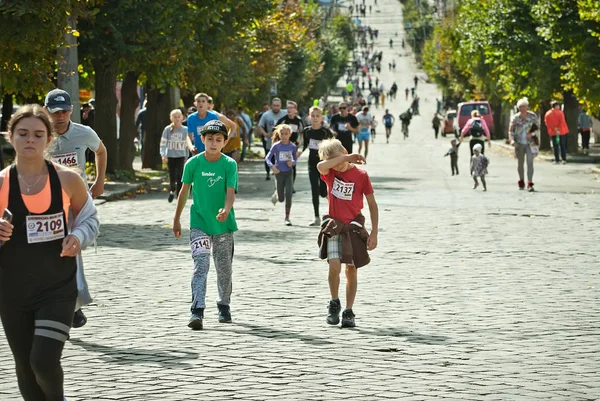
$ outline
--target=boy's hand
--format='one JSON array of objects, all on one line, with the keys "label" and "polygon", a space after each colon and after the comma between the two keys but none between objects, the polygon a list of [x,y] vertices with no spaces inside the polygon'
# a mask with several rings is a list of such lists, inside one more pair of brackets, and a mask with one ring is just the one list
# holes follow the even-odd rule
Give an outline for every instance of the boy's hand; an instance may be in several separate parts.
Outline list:
[{"label": "boy's hand", "polygon": [[179,220],[174,220],[173,225],[173,232],[175,237],[177,238],[181,237],[181,225]]},{"label": "boy's hand", "polygon": [[287,164],[288,167],[292,168],[293,166],[293,162],[292,161],[288,161]]},{"label": "boy's hand", "polygon": [[167,157],[163,157],[162,160],[163,163],[168,163],[168,158]]},{"label": "boy's hand", "polygon": [[275,166],[273,166],[272,169],[273,173],[276,174],[280,173],[280,170]]},{"label": "boy's hand", "polygon": [[353,153],[351,154],[346,156],[348,162],[356,164],[364,164],[366,163],[366,159],[361,154]]},{"label": "boy's hand", "polygon": [[369,251],[374,250],[377,246],[377,232],[371,232],[367,240],[367,250]]},{"label": "boy's hand", "polygon": [[229,214],[229,210],[227,210],[223,208],[222,208],[218,210],[220,211],[216,217],[218,221],[223,222],[226,220]]}]

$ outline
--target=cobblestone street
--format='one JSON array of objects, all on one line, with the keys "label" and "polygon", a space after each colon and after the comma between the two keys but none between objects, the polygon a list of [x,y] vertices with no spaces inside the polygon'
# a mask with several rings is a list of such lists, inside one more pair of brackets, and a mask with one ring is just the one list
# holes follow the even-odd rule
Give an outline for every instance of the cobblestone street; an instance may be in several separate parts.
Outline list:
[{"label": "cobblestone street", "polygon": [[[379,246],[371,255],[373,263],[359,271],[359,287],[355,308],[357,327],[349,330],[325,324],[328,297],[327,263],[317,258],[317,229],[310,226],[312,211],[305,155],[300,159],[291,216],[292,227],[284,226],[284,206],[269,203],[274,181],[265,181],[262,162],[241,163],[235,210],[240,230],[235,235],[232,325],[218,324],[214,268],[209,274],[205,331],[192,331],[187,327],[193,264],[185,230],[181,239],[174,239],[171,226],[175,205],[167,203],[167,194],[159,187],[135,198],[100,205],[101,231],[97,250],[85,250],[86,274],[96,303],[84,309],[89,321],[85,327],[72,330],[63,357],[67,401],[110,400],[168,401],[183,400],[348,400],[600,400],[600,272],[598,244],[600,175],[590,173],[590,165],[558,165],[537,161],[534,179],[537,193],[517,191],[516,160],[497,144],[485,150],[490,160],[487,192],[471,189],[468,144],[461,145],[459,160],[460,176],[451,176],[449,158],[443,157],[450,145],[449,138],[434,139],[431,124],[438,92],[434,86],[420,81],[421,115],[413,118],[409,139],[403,141],[398,122],[387,146],[381,122],[365,168],[371,176],[380,212]],[[372,25],[382,24],[383,71],[380,77],[388,89],[394,79],[402,90],[412,84],[415,68],[409,56],[393,55],[387,43],[394,21],[401,36],[400,4],[395,0],[383,1]],[[19,400],[13,360],[4,335],[0,335],[0,401]],[[403,95],[387,106],[396,117],[409,106]],[[386,70],[393,56],[398,65],[396,73]],[[189,227],[189,204],[182,218],[182,226]],[[385,109],[374,110],[379,122]],[[323,199],[322,212],[328,211]]]}]

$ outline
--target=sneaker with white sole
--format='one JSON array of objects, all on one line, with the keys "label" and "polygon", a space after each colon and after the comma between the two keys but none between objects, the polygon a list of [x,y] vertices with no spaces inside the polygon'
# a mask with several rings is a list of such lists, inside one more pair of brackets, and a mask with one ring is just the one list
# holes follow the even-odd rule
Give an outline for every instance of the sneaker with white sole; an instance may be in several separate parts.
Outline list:
[{"label": "sneaker with white sole", "polygon": [[274,192],[271,198],[271,201],[273,205],[276,205],[278,200],[278,196],[276,192]]},{"label": "sneaker with white sole", "polygon": [[310,222],[309,226],[320,226],[321,224],[321,219],[319,217],[315,217],[315,219],[311,224]]},{"label": "sneaker with white sole", "polygon": [[285,219],[284,222],[286,226],[292,226],[292,224],[290,220],[289,219]]}]

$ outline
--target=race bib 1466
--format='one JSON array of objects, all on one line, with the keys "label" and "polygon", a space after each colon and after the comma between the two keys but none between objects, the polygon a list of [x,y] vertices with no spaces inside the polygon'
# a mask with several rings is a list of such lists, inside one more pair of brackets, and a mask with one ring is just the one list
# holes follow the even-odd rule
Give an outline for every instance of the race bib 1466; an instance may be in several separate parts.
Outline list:
[{"label": "race bib 1466", "polygon": [[59,154],[52,157],[52,161],[63,166],[72,168],[74,167],[78,167],[78,157],[76,152],[71,152],[69,153]]}]

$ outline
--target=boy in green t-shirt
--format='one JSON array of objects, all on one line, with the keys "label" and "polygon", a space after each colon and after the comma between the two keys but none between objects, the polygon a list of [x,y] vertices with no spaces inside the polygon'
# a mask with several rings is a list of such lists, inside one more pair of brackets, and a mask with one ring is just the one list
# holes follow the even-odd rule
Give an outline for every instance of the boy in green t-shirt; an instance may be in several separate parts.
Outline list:
[{"label": "boy in green t-shirt", "polygon": [[219,322],[224,323],[232,322],[229,304],[232,291],[233,232],[238,231],[233,206],[238,184],[237,163],[231,158],[220,153],[227,142],[228,134],[227,128],[222,122],[215,120],[207,123],[201,130],[201,138],[206,147],[205,151],[189,159],[185,164],[182,181],[183,185],[179,195],[173,226],[173,232],[178,239],[181,235],[180,217],[187,201],[190,187],[193,183],[193,202],[190,213],[190,243],[194,265],[194,271],[192,281],[192,295],[191,316],[188,326],[194,330],[202,330],[203,323],[208,269],[209,271],[211,248],[217,274]]}]

